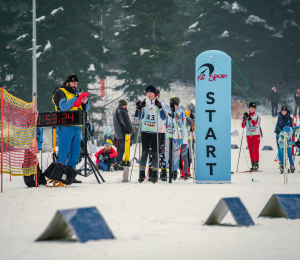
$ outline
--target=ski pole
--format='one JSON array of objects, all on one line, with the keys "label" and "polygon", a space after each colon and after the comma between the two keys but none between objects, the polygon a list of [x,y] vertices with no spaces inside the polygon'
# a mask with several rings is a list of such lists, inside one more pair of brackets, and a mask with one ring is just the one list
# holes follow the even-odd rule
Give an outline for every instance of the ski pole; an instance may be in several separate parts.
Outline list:
[{"label": "ski pole", "polygon": [[[140,120],[138,132],[136,144],[135,148],[134,157],[132,158],[135,158],[136,151],[137,149],[137,145],[139,137],[140,128],[142,120]],[[130,180],[131,182],[131,178],[134,164],[134,160],[133,159],[132,167],[131,171]]]},{"label": "ski pole", "polygon": [[158,123],[159,119],[158,114],[159,108],[157,108],[157,118],[156,122],[157,126],[157,168],[159,168],[159,148],[158,133]]},{"label": "ski pole", "polygon": [[236,172],[238,172],[239,161],[240,159],[240,154],[242,145],[244,130],[246,128],[243,128],[243,131],[241,141],[239,154],[237,168]]},{"label": "ski pole", "polygon": [[186,180],[185,176],[184,167],[183,159],[182,154],[181,146],[179,136],[178,126],[177,121],[175,121],[176,125],[178,140],[180,152],[181,163],[182,165],[182,169],[184,180]]}]

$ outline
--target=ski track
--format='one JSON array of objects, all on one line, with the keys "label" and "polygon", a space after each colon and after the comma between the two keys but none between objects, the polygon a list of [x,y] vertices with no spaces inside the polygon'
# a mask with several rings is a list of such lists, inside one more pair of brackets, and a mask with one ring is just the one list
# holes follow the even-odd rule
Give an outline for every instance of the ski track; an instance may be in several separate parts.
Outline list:
[{"label": "ski track", "polygon": [[[102,173],[106,183],[98,185],[93,174],[87,178],[79,177],[83,184],[74,184],[66,188],[26,188],[22,177],[13,177],[9,182],[9,175],[4,175],[4,193],[0,194],[0,259],[31,259],[95,259],[231,259],[299,259],[300,249],[298,240],[300,233],[300,220],[257,218],[273,193],[299,193],[300,175],[299,157],[296,157],[296,172],[289,175],[288,183],[283,185],[283,175],[279,174],[278,163],[273,161],[276,156],[274,127],[272,123],[263,116],[262,125],[264,136],[261,141],[260,151],[260,168],[264,171],[251,174],[257,182],[252,182],[250,173],[236,173],[239,149],[231,150],[232,158],[231,163],[233,174],[231,184],[193,184],[192,180],[175,180],[172,184],[159,182],[155,184],[145,182],[141,184],[137,183],[138,175],[138,168],[134,168],[131,182],[127,183],[118,182],[122,176],[122,171]],[[49,225],[58,209],[66,209],[96,206],[106,221],[116,238],[115,240],[90,241],[85,243],[71,242],[33,242]],[[203,226],[206,220],[222,197],[240,197],[256,225],[247,227],[225,226]],[[248,167],[242,151],[239,166],[240,172],[250,168],[248,150],[245,151],[249,166]],[[232,216],[228,213],[222,222],[234,224]],[[261,151],[263,145],[271,145],[274,151]],[[239,137],[232,137],[232,144],[240,145]],[[235,121],[241,134],[240,121]],[[130,148],[133,157],[134,145]],[[243,142],[246,148],[245,135]],[[235,129],[233,121],[231,128]]]}]

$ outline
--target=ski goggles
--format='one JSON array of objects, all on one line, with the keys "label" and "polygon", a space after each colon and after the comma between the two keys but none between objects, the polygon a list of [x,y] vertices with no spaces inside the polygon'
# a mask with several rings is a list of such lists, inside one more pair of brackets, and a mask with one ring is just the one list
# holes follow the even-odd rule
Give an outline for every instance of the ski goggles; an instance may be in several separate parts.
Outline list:
[{"label": "ski goggles", "polygon": [[112,143],[108,141],[104,143],[106,144],[104,145],[112,145]]}]

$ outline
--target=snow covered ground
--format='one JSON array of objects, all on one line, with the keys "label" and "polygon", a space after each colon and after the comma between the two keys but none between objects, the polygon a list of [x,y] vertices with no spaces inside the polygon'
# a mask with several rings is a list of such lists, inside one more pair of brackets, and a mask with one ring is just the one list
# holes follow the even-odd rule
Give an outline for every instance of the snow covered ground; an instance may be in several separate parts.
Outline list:
[{"label": "snow covered ground", "polygon": [[[283,175],[279,174],[278,164],[274,160],[276,156],[274,125],[263,115],[262,124],[264,136],[261,142],[261,150],[264,145],[272,145],[274,151],[260,151],[260,168],[263,172],[249,174],[236,172],[239,149],[232,150],[232,184],[193,184],[193,180],[176,180],[172,184],[159,182],[155,184],[145,182],[141,184],[137,183],[138,175],[138,167],[133,170],[132,182],[126,183],[120,182],[122,171],[103,173],[106,183],[98,185],[93,175],[87,178],[77,177],[84,183],[72,185],[66,188],[26,188],[22,177],[13,177],[10,183],[8,174],[4,176],[4,193],[0,194],[0,259],[31,259],[128,259],[228,259],[232,260],[249,259],[299,259],[300,251],[299,243],[300,227],[300,220],[257,218],[273,193],[300,193],[299,157],[296,157],[296,173],[290,174],[288,183],[284,186]],[[58,209],[68,209],[96,206],[106,221],[116,238],[115,240],[90,241],[82,244],[77,242],[33,242],[50,223]],[[241,228],[234,226],[204,226],[203,224],[222,197],[240,197],[255,223],[255,226]],[[241,154],[239,170],[249,170],[249,152],[245,149],[248,167],[243,152]],[[232,216],[228,213],[223,222],[234,224]],[[232,130],[236,125],[241,136],[240,121],[232,121]],[[240,145],[239,137],[232,137],[232,144]],[[131,157],[135,147],[131,146]],[[246,148],[246,140],[244,136],[243,143]]]}]

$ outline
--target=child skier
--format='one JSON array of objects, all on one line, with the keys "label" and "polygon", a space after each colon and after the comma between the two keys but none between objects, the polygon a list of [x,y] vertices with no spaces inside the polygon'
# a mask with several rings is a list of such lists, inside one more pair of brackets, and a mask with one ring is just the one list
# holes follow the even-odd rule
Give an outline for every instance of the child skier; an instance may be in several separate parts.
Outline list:
[{"label": "child skier", "polygon": [[112,142],[111,140],[107,140],[105,143],[104,148],[99,151],[95,154],[96,160],[96,162],[100,169],[104,171],[109,171],[109,170],[113,171],[114,169],[115,164],[116,160],[116,157],[118,154],[114,148],[112,146]]},{"label": "child skier", "polygon": [[175,96],[170,99],[170,109],[175,110],[174,114],[174,118],[173,119],[171,114],[168,114],[166,121],[167,128],[166,133],[166,159],[169,164],[173,162],[169,162],[169,139],[173,137],[173,161],[174,169],[173,167],[174,172],[173,179],[175,180],[177,179],[178,169],[180,157],[180,131],[183,126],[183,120],[182,122],[184,110],[183,112],[181,108],[179,108],[180,99]]},{"label": "child skier", "polygon": [[157,98],[157,93],[156,88],[152,85],[148,85],[145,91],[148,98],[141,101],[143,102],[139,101],[135,104],[138,110],[139,118],[142,119],[141,126],[142,153],[141,157],[140,166],[140,170],[138,182],[143,182],[145,178],[145,169],[149,152],[149,146],[151,142],[153,162],[153,167],[152,171],[149,171],[149,181],[152,181],[153,183],[157,182],[158,178],[158,159],[157,148],[159,144],[159,138],[161,131],[163,123],[166,117],[166,115],[159,100]]},{"label": "child skier", "polygon": [[260,128],[261,116],[255,111],[256,109],[256,103],[250,101],[249,106],[249,113],[245,112],[243,117],[242,128],[246,128],[246,134],[248,147],[251,160],[252,168],[251,166],[250,171],[258,171],[259,167],[259,154],[260,136],[261,132]]},{"label": "child skier", "polygon": [[291,150],[292,145],[296,145],[298,148],[300,145],[300,141],[294,142],[292,142],[293,132],[297,131],[300,127],[298,126],[293,127],[285,126],[282,131],[279,135],[278,143],[280,148],[280,158],[279,158],[281,162],[280,168],[280,172],[283,173],[284,169],[284,139],[285,133],[287,136],[287,153],[290,163],[290,170],[293,174],[295,170],[292,153],[292,148]]}]

